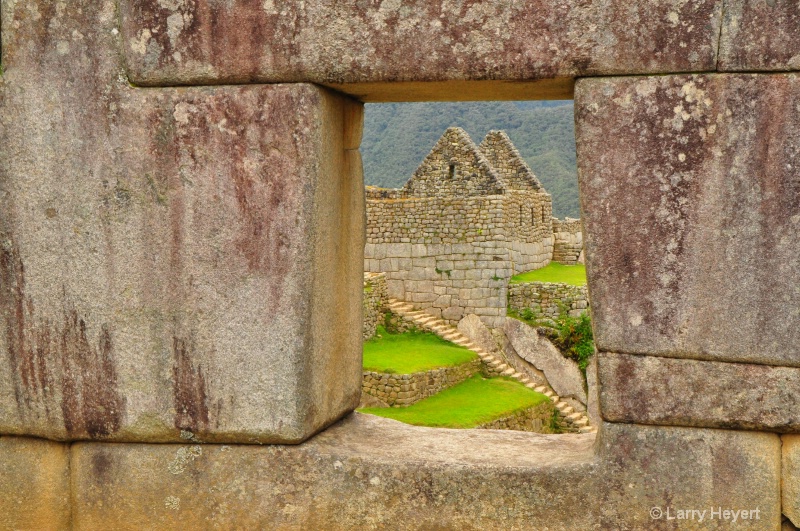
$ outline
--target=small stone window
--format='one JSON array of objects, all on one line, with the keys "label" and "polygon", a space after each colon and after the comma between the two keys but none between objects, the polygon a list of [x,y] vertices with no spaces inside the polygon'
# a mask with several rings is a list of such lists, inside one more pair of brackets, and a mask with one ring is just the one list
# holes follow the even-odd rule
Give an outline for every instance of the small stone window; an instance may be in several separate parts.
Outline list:
[{"label": "small stone window", "polygon": [[455,172],[456,166],[455,162],[451,162],[449,163],[448,172],[448,178],[453,179],[455,175]]}]

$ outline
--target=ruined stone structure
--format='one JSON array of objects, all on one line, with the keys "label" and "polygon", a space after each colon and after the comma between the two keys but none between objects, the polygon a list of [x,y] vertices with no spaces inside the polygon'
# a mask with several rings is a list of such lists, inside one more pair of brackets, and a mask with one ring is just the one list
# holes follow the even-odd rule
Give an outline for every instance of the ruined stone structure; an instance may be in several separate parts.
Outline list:
[{"label": "ruined stone structure", "polygon": [[385,312],[384,305],[387,298],[387,291],[385,274],[380,273],[364,273],[364,280],[363,305],[363,322],[362,337],[365,342],[375,336],[377,327],[382,323],[383,317]]},{"label": "ruined stone structure", "polygon": [[[191,529],[206,528],[343,529],[384,527],[518,529],[730,529],[775,529],[800,524],[800,290],[800,76],[800,8],[796,2],[748,0],[589,0],[581,2],[320,1],[1,0],[0,118],[0,527],[8,529]],[[363,101],[573,98],[587,267],[599,364],[599,434],[541,435],[506,431],[425,429],[350,413],[359,401],[364,200],[359,149]],[[713,510],[702,522],[666,520],[670,510]]]},{"label": "ruined stone structure", "polygon": [[573,265],[583,262],[583,238],[581,222],[579,219],[567,218],[561,220],[553,218],[552,223],[554,242],[553,256],[552,260],[559,263],[567,265]]},{"label": "ruined stone structure", "polygon": [[396,190],[367,187],[367,242],[365,248],[365,271],[386,273],[388,296],[410,302],[431,314],[455,323],[467,314],[478,314],[489,326],[500,326],[505,317],[508,279],[514,274],[546,266],[553,255],[552,200],[504,132],[491,131],[477,148],[463,129],[453,127],[446,131],[403,188]]}]

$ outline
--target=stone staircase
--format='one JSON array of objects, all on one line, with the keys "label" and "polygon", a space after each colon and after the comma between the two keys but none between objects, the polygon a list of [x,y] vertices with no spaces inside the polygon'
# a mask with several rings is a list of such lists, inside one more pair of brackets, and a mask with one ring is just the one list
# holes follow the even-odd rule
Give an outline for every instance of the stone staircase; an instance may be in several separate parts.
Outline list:
[{"label": "stone staircase", "polygon": [[597,431],[597,427],[589,425],[589,419],[585,413],[577,411],[553,392],[549,386],[538,386],[525,375],[518,372],[501,359],[485,351],[476,345],[472,341],[446,322],[423,311],[414,309],[412,305],[396,299],[388,299],[388,310],[412,322],[420,328],[428,330],[446,340],[469,349],[477,354],[488,368],[491,373],[517,380],[527,387],[545,395],[552,401],[566,423],[579,433],[593,433]]}]

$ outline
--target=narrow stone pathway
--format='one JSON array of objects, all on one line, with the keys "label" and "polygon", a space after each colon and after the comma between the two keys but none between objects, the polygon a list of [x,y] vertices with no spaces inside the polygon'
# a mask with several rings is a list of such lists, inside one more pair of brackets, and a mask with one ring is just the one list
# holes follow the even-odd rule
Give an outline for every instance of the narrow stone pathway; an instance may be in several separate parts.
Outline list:
[{"label": "narrow stone pathway", "polygon": [[409,320],[419,327],[430,331],[446,340],[469,349],[477,354],[492,372],[518,381],[527,387],[548,397],[569,425],[576,429],[580,433],[592,433],[597,431],[597,427],[589,425],[589,419],[585,413],[577,411],[553,392],[549,386],[538,386],[525,375],[521,374],[502,360],[480,348],[455,328],[443,321],[420,310],[414,310],[412,304],[394,299],[388,299],[388,309],[396,314]]}]

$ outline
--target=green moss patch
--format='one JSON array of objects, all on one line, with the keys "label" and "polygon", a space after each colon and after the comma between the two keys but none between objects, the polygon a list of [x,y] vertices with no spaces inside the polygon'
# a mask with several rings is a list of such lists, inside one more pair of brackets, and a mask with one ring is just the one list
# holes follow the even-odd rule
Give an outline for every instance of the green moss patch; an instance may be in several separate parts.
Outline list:
[{"label": "green moss patch", "polygon": [[539,269],[519,274],[514,276],[510,279],[509,283],[513,284],[529,282],[563,283],[578,286],[582,286],[586,285],[586,274],[585,265],[579,264],[570,266],[552,262],[548,265]]}]

